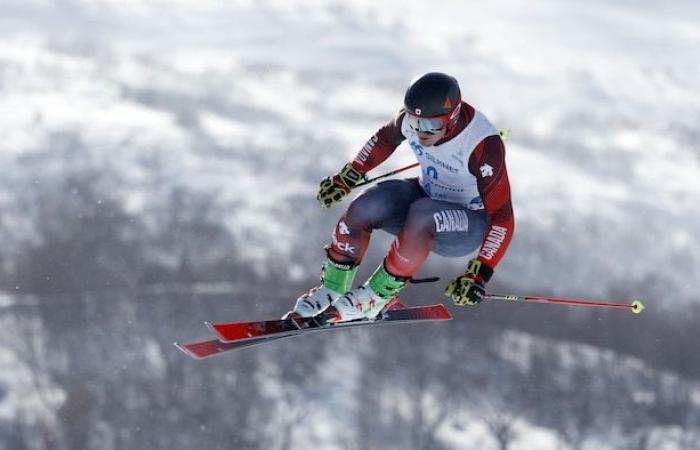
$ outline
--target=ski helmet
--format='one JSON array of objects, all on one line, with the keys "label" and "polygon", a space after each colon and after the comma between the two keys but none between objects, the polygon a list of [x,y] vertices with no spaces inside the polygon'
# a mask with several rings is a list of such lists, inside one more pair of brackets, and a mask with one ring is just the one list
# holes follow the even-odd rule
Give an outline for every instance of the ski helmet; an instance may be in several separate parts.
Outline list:
[{"label": "ski helmet", "polygon": [[414,130],[430,134],[434,134],[444,128],[451,128],[456,122],[461,106],[461,94],[457,79],[444,73],[432,72],[413,80],[406,92],[404,100],[404,106],[409,115],[409,124]]}]

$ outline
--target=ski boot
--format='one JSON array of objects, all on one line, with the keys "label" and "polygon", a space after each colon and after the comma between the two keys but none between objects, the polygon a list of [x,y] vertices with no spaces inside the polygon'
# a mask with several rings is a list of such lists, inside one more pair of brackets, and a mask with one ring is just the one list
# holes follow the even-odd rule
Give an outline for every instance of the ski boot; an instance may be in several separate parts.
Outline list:
[{"label": "ski boot", "polygon": [[392,307],[398,302],[397,295],[405,285],[407,279],[394,276],[388,273],[382,264],[364,285],[351,290],[333,301],[331,306],[324,311],[320,318],[324,322],[342,322],[363,319],[373,319],[387,307]]},{"label": "ski boot", "polygon": [[328,258],[322,267],[321,285],[314,287],[298,298],[293,309],[284,315],[282,319],[292,319],[310,317],[315,316],[329,307],[331,303],[349,290],[352,284],[358,269],[356,265],[338,263]]}]

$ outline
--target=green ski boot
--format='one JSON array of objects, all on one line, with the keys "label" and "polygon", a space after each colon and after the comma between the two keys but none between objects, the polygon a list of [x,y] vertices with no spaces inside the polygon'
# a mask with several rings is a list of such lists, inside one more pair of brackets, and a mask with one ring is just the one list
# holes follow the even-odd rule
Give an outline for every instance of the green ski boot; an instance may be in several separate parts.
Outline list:
[{"label": "green ski boot", "polygon": [[374,319],[391,300],[395,298],[405,285],[407,280],[406,278],[398,277],[394,276],[387,272],[382,263],[365,284],[357,288],[351,290],[344,295],[333,302],[334,312],[337,316],[334,321],[338,322],[361,319]]},{"label": "green ski boot", "polygon": [[297,299],[293,310],[289,312],[284,316],[285,318],[304,317],[312,317],[324,310],[334,301],[348,291],[349,291],[356,275],[358,267],[354,265],[336,263],[328,258],[322,267],[321,285],[315,287]]}]

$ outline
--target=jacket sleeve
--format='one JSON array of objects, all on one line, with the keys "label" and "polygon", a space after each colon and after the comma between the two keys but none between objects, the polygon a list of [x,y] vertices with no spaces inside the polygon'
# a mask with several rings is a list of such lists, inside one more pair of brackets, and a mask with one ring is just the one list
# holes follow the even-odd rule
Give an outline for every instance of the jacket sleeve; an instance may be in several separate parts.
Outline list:
[{"label": "jacket sleeve", "polygon": [[401,131],[401,125],[405,112],[399,111],[390,121],[383,126],[369,139],[356,156],[352,162],[354,168],[364,173],[378,166],[388,158],[405,138]]},{"label": "jacket sleeve", "polygon": [[515,222],[511,199],[510,186],[505,161],[505,148],[501,136],[491,136],[484,139],[475,149],[472,153],[469,160],[469,170],[477,179],[477,185],[486,212],[490,219],[490,224],[484,237],[477,257],[485,265],[493,270],[505,254],[513,236],[515,228]]}]

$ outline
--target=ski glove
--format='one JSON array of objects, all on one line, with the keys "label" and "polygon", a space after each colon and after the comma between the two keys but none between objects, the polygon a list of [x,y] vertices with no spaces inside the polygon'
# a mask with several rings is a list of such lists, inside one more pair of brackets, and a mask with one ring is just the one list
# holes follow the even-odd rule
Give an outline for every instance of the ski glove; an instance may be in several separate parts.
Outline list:
[{"label": "ski glove", "polygon": [[321,205],[325,207],[330,207],[338,203],[358,184],[364,180],[364,174],[353,167],[351,162],[343,167],[339,173],[331,177],[324,178],[321,182],[317,198]]},{"label": "ski glove", "polygon": [[467,271],[449,283],[445,291],[445,295],[451,298],[454,303],[459,306],[470,305],[476,305],[483,301],[485,293],[485,284],[491,277],[493,273],[492,269],[485,265],[478,259],[472,259],[468,265]]}]

